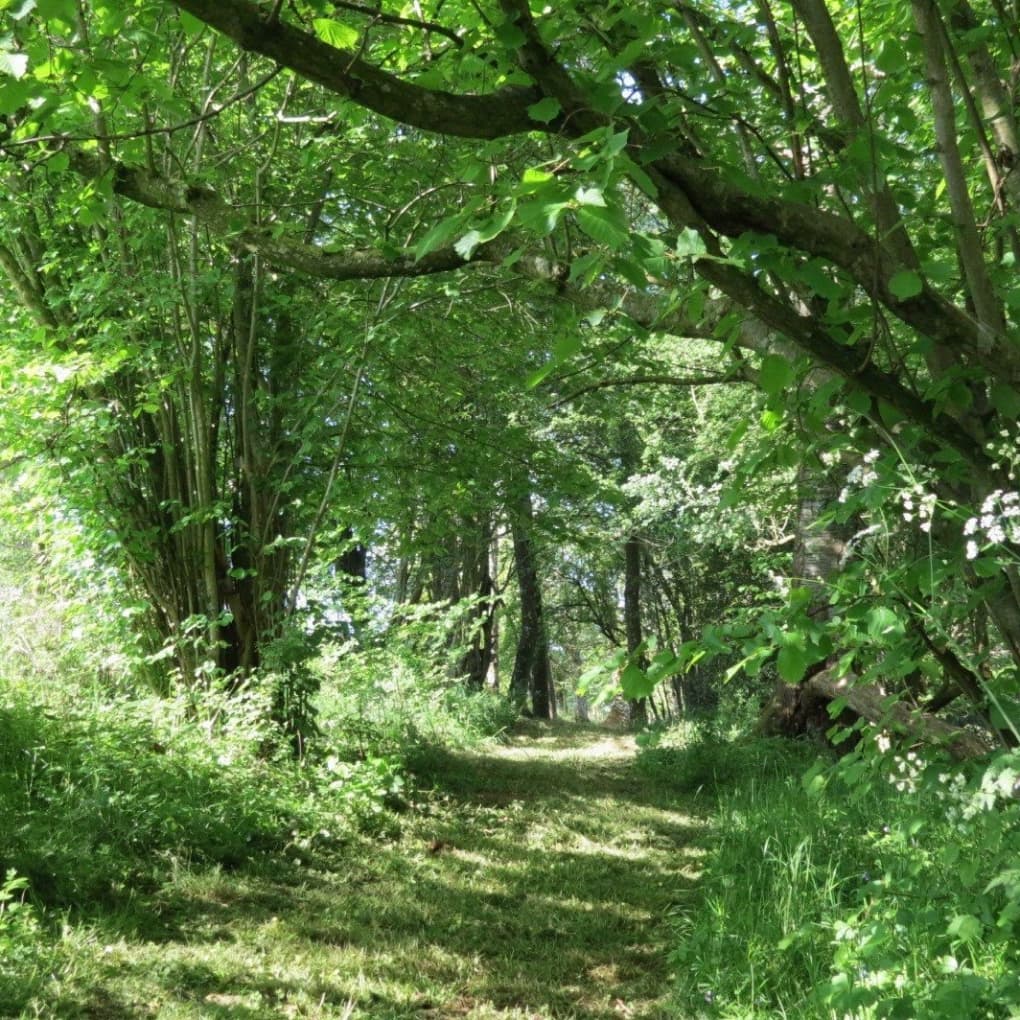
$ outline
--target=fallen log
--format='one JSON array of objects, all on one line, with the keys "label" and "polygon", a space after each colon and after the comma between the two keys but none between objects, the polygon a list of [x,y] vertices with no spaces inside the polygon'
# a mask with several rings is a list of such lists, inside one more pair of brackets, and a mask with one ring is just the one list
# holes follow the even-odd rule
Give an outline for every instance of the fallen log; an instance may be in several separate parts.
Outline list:
[{"label": "fallen log", "polygon": [[[853,673],[836,678],[830,670],[822,670],[798,685],[780,684],[763,711],[759,727],[764,734],[802,735],[826,733],[833,725],[849,726],[861,718],[911,743],[942,747],[955,759],[960,761],[984,755],[994,748],[991,736],[952,724],[911,706],[889,693],[879,684],[862,684]],[[830,708],[837,700],[842,706],[834,718]],[[848,750],[848,740],[836,745],[838,751]]]}]

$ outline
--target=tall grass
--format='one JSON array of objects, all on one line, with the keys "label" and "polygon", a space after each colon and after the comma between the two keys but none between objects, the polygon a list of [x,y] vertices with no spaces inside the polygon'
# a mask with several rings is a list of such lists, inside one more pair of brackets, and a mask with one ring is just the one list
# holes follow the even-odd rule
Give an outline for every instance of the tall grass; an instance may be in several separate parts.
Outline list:
[{"label": "tall grass", "polygon": [[[1020,818],[1006,787],[1020,760],[1005,754],[965,775],[936,760],[879,752],[866,741],[856,753],[838,762],[820,761],[805,772],[805,748],[751,738],[725,744],[694,732],[674,751],[673,776],[726,776],[707,790],[716,800],[716,834],[696,906],[676,919],[677,1012],[683,1017],[935,1019],[1020,1016],[1020,946],[1018,942]],[[733,762],[757,762],[753,768],[733,768]],[[707,763],[715,757],[722,765],[715,773]]]}]

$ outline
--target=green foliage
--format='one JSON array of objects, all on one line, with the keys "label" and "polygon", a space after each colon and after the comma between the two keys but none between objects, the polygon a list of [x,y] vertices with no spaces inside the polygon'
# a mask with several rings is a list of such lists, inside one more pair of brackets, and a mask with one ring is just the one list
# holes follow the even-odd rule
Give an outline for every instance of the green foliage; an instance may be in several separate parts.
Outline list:
[{"label": "green foliage", "polygon": [[338,840],[375,814],[398,780],[391,764],[381,757],[340,768],[323,749],[319,761],[296,762],[288,752],[272,756],[276,735],[264,696],[252,691],[219,696],[207,691],[199,702],[192,691],[172,699],[109,700],[82,691],[74,708],[63,705],[60,716],[22,691],[6,686],[0,695],[0,799],[7,824],[0,836],[0,862],[24,876],[39,901],[82,908],[117,902],[137,891],[159,887],[174,867],[219,865],[233,869],[279,853],[319,832]]},{"label": "green foliage", "polygon": [[790,775],[813,760],[817,753],[811,745],[779,738],[767,738],[734,734],[734,727],[718,714],[696,717],[663,729],[653,729],[638,736],[639,750],[636,763],[639,770],[650,777],[684,791],[718,794],[741,784],[750,776],[766,778]]},{"label": "green foliage", "polygon": [[254,682],[261,689],[269,692],[271,701],[270,716],[290,742],[296,754],[303,754],[310,740],[320,733],[316,720],[317,712],[314,701],[322,680],[310,666],[310,660],[314,655],[316,642],[293,627],[263,647],[261,667]]},{"label": "green foliage", "polygon": [[45,981],[54,956],[49,937],[42,929],[31,903],[26,900],[28,881],[13,870],[8,870],[0,883],[0,1015],[9,1016],[17,1015],[24,1004],[39,992]]},{"label": "green foliage", "polygon": [[[424,650],[406,641],[393,641],[358,651],[350,646],[325,647],[316,666],[324,680],[318,700],[320,726],[324,745],[351,759],[358,759],[379,753],[398,759],[416,753],[421,747],[434,745],[460,747],[474,746],[482,738],[498,735],[515,722],[518,713],[509,700],[488,691],[469,691],[460,677],[453,677]],[[409,631],[422,632],[421,624],[401,629],[406,637]]]},{"label": "green foliage", "polygon": [[[680,1002],[689,1015],[729,1017],[785,1017],[925,1018],[1006,1016],[1020,1008],[1017,929],[1020,893],[1014,881],[1016,856],[1020,850],[1020,805],[1012,798],[1018,757],[1010,751],[975,769],[969,779],[936,760],[927,761],[913,753],[886,756],[862,749],[834,764],[818,763],[802,777],[789,771],[790,758],[779,742],[772,763],[759,762],[748,781],[719,791],[716,841],[704,875],[699,905],[678,922],[674,960],[681,978]],[[717,753],[728,757],[733,745],[721,745]]]}]

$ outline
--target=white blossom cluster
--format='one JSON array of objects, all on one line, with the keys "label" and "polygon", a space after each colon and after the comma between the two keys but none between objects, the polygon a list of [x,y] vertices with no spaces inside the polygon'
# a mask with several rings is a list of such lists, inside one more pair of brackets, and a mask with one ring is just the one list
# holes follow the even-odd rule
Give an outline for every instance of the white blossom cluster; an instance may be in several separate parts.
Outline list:
[{"label": "white blossom cluster", "polygon": [[924,764],[915,751],[908,751],[904,756],[897,755],[894,759],[895,770],[890,777],[890,781],[897,791],[913,794],[917,792],[921,776],[924,769]]},{"label": "white blossom cluster", "polygon": [[852,488],[864,488],[875,483],[878,479],[878,475],[873,466],[878,459],[880,451],[876,449],[871,449],[864,456],[861,463],[854,466],[847,475],[846,484],[839,494],[839,503],[847,503]]},{"label": "white blossom cluster", "polygon": [[930,532],[937,498],[933,492],[927,492],[920,483],[914,483],[909,489],[903,490],[897,493],[903,508],[902,517],[907,523],[917,519],[921,530],[925,532]]},{"label": "white blossom cluster", "polygon": [[1015,436],[1011,436],[1008,429],[1003,428],[996,439],[987,443],[985,448],[991,456],[995,458],[992,469],[998,471],[1004,471],[1012,480],[1016,480],[1020,475],[1020,431]]},{"label": "white blossom cluster", "polygon": [[991,544],[1001,544],[1007,542],[1020,542],[1020,491],[1006,491],[999,489],[987,496],[981,506],[980,514],[969,518],[964,526],[963,533],[967,540],[966,555],[968,559],[975,559],[980,551],[980,543]]},{"label": "white blossom cluster", "polygon": [[942,785],[941,798],[949,802],[946,814],[948,819],[958,823],[966,822],[985,812],[991,812],[1016,799],[1020,788],[1020,768],[1014,754],[995,761],[986,769],[976,790],[969,790],[962,774],[943,773],[938,776]]},{"label": "white blossom cluster", "polygon": [[[1008,755],[990,765],[983,774],[977,788],[971,786],[962,772],[943,772],[938,775],[938,785],[933,792],[944,807],[945,818],[963,832],[971,832],[969,823],[982,814],[1001,810],[1005,804],[1015,802],[1020,794],[1020,762],[1015,755]],[[923,761],[913,750],[893,758],[893,769],[887,779],[898,792],[911,795],[920,791],[925,766]],[[883,741],[879,738],[880,750]]]}]

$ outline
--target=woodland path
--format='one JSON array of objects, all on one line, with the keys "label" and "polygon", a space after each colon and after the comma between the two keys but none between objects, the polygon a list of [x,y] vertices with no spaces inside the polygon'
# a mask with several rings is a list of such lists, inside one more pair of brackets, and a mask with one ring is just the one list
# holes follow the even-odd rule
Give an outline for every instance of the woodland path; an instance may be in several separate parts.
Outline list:
[{"label": "woodland path", "polygon": [[218,1018],[451,1018],[578,1018],[582,1020],[670,1017],[670,919],[691,900],[705,828],[676,791],[663,790],[634,770],[634,738],[590,727],[530,725],[500,745],[469,753],[435,752],[416,764],[419,780],[434,791],[401,820],[401,832],[337,862],[335,871],[306,863],[292,881],[240,873],[189,877],[175,885],[174,901],[162,904],[160,936],[141,932],[104,949],[109,960],[107,1009],[95,1002],[84,1014],[97,1017]]}]

